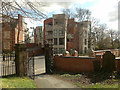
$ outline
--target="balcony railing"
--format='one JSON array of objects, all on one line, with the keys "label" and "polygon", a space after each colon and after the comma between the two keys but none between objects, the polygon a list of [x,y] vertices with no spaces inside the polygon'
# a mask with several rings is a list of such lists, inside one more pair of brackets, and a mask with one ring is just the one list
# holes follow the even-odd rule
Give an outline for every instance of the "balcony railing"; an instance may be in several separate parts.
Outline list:
[{"label": "balcony railing", "polygon": [[53,35],[51,34],[49,34],[45,36],[47,40],[48,39],[52,39],[53,37]]}]

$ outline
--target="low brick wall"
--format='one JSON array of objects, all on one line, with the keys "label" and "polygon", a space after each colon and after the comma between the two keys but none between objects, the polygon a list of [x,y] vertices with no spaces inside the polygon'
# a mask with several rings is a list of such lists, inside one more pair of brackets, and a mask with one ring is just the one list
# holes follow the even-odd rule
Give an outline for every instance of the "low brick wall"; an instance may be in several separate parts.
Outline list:
[{"label": "low brick wall", "polygon": [[33,48],[38,45],[35,43],[26,43],[27,48]]},{"label": "low brick wall", "polygon": [[31,57],[32,55],[37,56],[41,54],[43,54],[43,50],[41,49],[37,49],[37,50],[32,51],[34,52],[28,52],[28,57]]},{"label": "low brick wall", "polygon": [[[55,56],[54,58],[54,62],[55,68],[57,71],[70,72],[77,72],[75,73],[84,72],[93,72],[98,70],[96,69],[100,69],[100,60],[95,59],[97,58],[90,57],[92,58],[86,57],[67,57],[59,56]],[[95,61],[96,62],[99,61],[99,65],[95,65]],[[94,67],[97,66],[97,68]]]},{"label": "low brick wall", "polygon": [[[35,43],[28,43],[26,45],[28,49],[33,49],[33,50],[28,52],[28,55],[29,57],[32,56],[34,54],[34,56],[37,56],[37,55],[44,54],[44,52],[43,49],[41,48],[41,43],[39,43],[39,45]],[[36,47],[39,47],[36,49]],[[35,49],[34,49],[35,48]]]}]

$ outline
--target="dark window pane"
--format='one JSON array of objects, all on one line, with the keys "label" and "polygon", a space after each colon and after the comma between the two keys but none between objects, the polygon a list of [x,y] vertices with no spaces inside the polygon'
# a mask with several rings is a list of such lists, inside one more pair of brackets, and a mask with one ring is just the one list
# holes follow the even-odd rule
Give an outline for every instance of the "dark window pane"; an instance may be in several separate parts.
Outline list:
[{"label": "dark window pane", "polygon": [[85,38],[85,45],[87,45],[87,40]]},{"label": "dark window pane", "polygon": [[54,38],[54,45],[57,45],[57,38]]},{"label": "dark window pane", "polygon": [[58,53],[58,49],[56,48],[54,48],[54,54],[57,54]]},{"label": "dark window pane", "polygon": [[59,38],[59,45],[64,45],[64,38]]}]

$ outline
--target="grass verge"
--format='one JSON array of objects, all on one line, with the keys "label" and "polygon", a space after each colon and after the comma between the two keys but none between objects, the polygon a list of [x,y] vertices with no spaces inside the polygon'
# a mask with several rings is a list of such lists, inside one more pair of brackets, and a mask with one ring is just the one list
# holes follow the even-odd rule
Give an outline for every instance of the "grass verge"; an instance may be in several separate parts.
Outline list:
[{"label": "grass verge", "polygon": [[36,88],[36,86],[34,82],[35,81],[27,77],[15,77],[17,76],[13,77],[2,78],[2,88]]},{"label": "grass verge", "polygon": [[112,77],[110,73],[100,72],[98,73],[77,73],[79,74],[75,73],[77,74],[66,73],[56,74],[55,77],[65,80],[69,81],[70,82],[71,82],[78,87],[83,88],[98,88],[96,89],[101,88],[115,88],[113,89],[118,88],[119,88],[119,82],[120,76],[117,75],[119,74],[114,74],[114,78],[113,75]]}]

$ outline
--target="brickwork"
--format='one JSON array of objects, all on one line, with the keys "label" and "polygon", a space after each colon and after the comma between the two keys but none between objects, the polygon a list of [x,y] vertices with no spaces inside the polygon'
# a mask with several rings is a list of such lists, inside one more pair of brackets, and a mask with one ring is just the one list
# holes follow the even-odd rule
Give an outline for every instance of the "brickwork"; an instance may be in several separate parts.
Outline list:
[{"label": "brickwork", "polygon": [[[2,51],[3,51],[7,52],[5,51],[9,52],[14,51],[15,44],[17,43],[17,39],[18,31],[18,25],[22,25],[17,23],[21,23],[21,21],[17,22],[19,21],[17,19],[13,19],[12,17],[13,22],[10,23],[10,24],[4,21],[5,18],[6,19],[8,20],[9,19],[5,16],[3,16],[4,19],[3,18],[2,29]],[[22,29],[22,26],[19,26],[20,27],[19,40],[21,43],[23,39]],[[21,15],[18,15],[19,17],[20,20],[21,18],[20,19]]]},{"label": "brickwork", "polygon": [[[64,56],[55,56],[54,59],[55,69],[59,71],[70,72],[77,72],[75,73],[82,72],[90,72],[99,71],[100,68],[104,67],[103,64],[103,59],[102,57],[104,56],[96,56],[95,58],[85,57],[77,57],[69,56],[70,55],[66,56],[62,57]],[[114,69],[115,67],[114,71],[115,69],[119,74],[120,72],[120,59],[114,59],[115,61],[115,65]],[[106,65],[108,65],[109,61],[108,60]]]},{"label": "brickwork", "polygon": [[[39,45],[35,43],[27,43],[24,45],[26,45],[28,49],[33,49],[33,50],[33,52],[28,52],[28,56],[30,57],[31,56],[34,54],[34,56],[41,55],[39,54],[44,54],[44,51],[41,47],[41,43],[39,43]],[[38,48],[36,49],[33,48]]]},{"label": "brickwork", "polygon": [[77,72],[75,73],[79,72],[77,73],[82,72],[94,72],[94,66],[93,61],[96,61],[96,58],[87,58],[73,57],[63,57],[55,56],[54,59],[55,66],[56,70],[60,71],[69,72]]},{"label": "brickwork", "polygon": [[46,32],[46,28],[47,30],[46,24],[51,24],[51,26],[53,22],[53,18],[48,18],[50,19],[46,19],[44,22],[44,36],[43,34],[44,40],[44,44],[45,46],[46,38],[45,39]]}]

